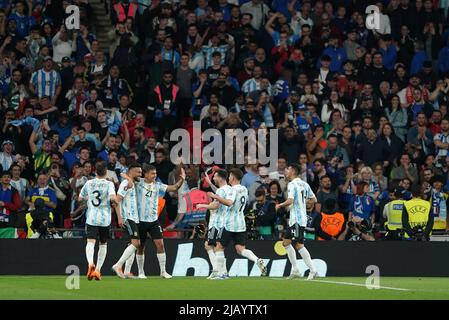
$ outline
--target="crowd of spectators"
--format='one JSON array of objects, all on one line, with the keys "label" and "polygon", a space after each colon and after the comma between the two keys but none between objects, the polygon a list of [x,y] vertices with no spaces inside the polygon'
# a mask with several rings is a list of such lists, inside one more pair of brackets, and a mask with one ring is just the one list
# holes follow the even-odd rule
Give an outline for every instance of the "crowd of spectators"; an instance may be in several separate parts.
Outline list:
[{"label": "crowd of spectators", "polygon": [[[310,184],[318,199],[318,204],[307,207],[312,231],[314,217],[325,210],[337,210],[347,217],[358,216],[383,229],[382,207],[399,186],[409,192],[413,186],[421,186],[423,194],[433,193],[432,176],[443,177],[442,195],[449,191],[449,114],[449,0],[272,0],[153,0],[105,2],[104,13],[111,17],[110,33],[101,33],[109,47],[101,47],[96,16],[88,0],[73,0],[80,9],[80,30],[67,30],[63,23],[68,0],[1,0],[0,11],[0,162],[2,169],[0,196],[0,226],[21,225],[18,213],[33,210],[37,198],[45,199],[45,209],[53,213],[55,227],[84,228],[84,208],[76,199],[81,187],[93,176],[96,159],[107,160],[109,178],[118,186],[129,162],[154,163],[162,182],[171,183],[177,179],[179,168],[171,163],[169,133],[176,128],[192,129],[192,121],[201,121],[202,130],[279,128],[278,170],[270,173],[264,165],[242,164],[245,174],[242,184],[249,189],[248,223],[259,238],[270,239],[280,237],[286,225],[287,213],[273,210],[271,203],[282,202],[286,195],[285,167],[289,163],[299,163],[302,168],[301,177]],[[178,212],[178,198],[193,188],[209,189],[203,182],[203,166],[185,164],[187,180],[178,193],[167,196],[164,226],[173,225]],[[372,4],[379,6],[380,29],[367,30],[365,8]],[[446,216],[446,206],[436,214]]]}]

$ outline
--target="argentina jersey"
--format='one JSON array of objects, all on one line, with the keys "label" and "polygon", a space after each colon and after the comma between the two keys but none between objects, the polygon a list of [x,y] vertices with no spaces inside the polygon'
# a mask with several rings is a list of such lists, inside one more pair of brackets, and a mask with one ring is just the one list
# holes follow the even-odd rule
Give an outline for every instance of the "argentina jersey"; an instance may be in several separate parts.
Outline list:
[{"label": "argentina jersey", "polygon": [[128,188],[128,180],[123,180],[120,185],[117,194],[123,197],[123,199],[120,204],[121,215],[124,220],[128,219],[138,223],[139,219],[137,205],[136,189],[135,184],[132,188]]},{"label": "argentina jersey", "polygon": [[168,186],[164,184],[159,182],[150,183],[146,183],[142,178],[136,185],[137,199],[137,205],[138,211],[139,221],[150,222],[155,222],[158,218],[158,197],[164,197],[167,187]]},{"label": "argentina jersey", "polygon": [[116,195],[114,185],[112,182],[105,179],[99,179],[95,178],[86,182],[82,188],[79,196],[87,201],[86,224],[93,226],[106,227],[111,224],[111,207],[110,203],[111,197]]},{"label": "argentina jersey", "polygon": [[[229,209],[227,206],[220,204],[217,210],[211,210],[211,211],[208,228],[210,229],[214,227],[219,230],[224,227],[224,220],[228,213]],[[216,194],[221,197],[227,199],[231,199],[234,192],[231,186],[227,185],[224,186],[217,189]]]},{"label": "argentina jersey", "polygon": [[232,194],[233,199],[233,203],[229,210],[228,214],[225,218],[225,230],[232,232],[242,232],[246,231],[246,224],[245,220],[244,211],[248,201],[248,192],[247,188],[239,184],[232,186],[233,193]]},{"label": "argentina jersey", "polygon": [[307,224],[307,216],[306,203],[307,199],[315,198],[315,195],[308,184],[299,178],[296,178],[290,182],[287,187],[288,191],[288,198],[293,199],[293,203],[290,209],[289,226],[294,226],[297,222],[301,227],[305,227]]}]

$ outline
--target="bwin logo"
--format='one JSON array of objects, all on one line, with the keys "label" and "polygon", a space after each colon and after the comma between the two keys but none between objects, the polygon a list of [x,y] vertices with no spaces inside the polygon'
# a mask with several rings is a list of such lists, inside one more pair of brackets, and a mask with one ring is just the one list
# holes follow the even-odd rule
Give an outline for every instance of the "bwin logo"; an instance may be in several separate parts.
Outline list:
[{"label": "bwin logo", "polygon": [[69,16],[65,18],[65,26],[67,30],[79,30],[80,28],[80,16],[79,7],[75,5],[70,5],[66,7],[65,12],[65,13],[69,15]]},{"label": "bwin logo", "polygon": [[368,5],[365,11],[366,15],[367,13],[365,24],[367,29],[370,30],[380,30],[380,11],[378,7],[374,5]]}]

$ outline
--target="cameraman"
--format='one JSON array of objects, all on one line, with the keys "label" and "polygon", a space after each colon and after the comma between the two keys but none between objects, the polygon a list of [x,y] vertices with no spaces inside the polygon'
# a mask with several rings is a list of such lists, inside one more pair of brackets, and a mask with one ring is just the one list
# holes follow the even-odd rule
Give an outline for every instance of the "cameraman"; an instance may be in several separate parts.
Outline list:
[{"label": "cameraman", "polygon": [[275,202],[270,199],[267,199],[265,189],[260,188],[256,190],[255,194],[256,200],[253,204],[252,209],[254,213],[254,217],[256,224],[256,228],[260,239],[265,240],[274,240],[273,227],[276,221],[276,217]]},{"label": "cameraman", "polygon": [[55,229],[53,221],[53,215],[45,210],[45,201],[41,198],[35,200],[34,209],[26,215],[27,227],[28,228],[27,237],[31,239],[59,239],[61,238]]},{"label": "cameraman", "polygon": [[405,202],[402,214],[402,224],[406,234],[406,238],[410,238],[414,240],[421,241],[425,240],[429,241],[434,222],[434,216],[431,209],[431,202],[421,199],[421,187],[418,185],[412,185],[412,199]]},{"label": "cameraman", "polygon": [[357,241],[375,241],[375,238],[372,236],[371,231],[372,225],[370,219],[363,219],[357,216],[352,216],[350,221],[347,224],[345,229],[338,238],[338,240]]}]

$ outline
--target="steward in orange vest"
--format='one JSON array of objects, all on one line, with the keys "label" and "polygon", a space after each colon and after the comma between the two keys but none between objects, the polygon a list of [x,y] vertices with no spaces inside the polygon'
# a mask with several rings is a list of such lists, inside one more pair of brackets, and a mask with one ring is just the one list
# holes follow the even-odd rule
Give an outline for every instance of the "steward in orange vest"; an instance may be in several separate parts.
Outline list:
[{"label": "steward in orange vest", "polygon": [[138,5],[132,2],[130,4],[128,0],[124,0],[123,2],[118,2],[113,5],[114,10],[116,14],[117,22],[123,23],[128,17],[135,18],[138,7]]},{"label": "steward in orange vest", "polygon": [[335,211],[336,203],[335,199],[327,199],[324,203],[323,208],[323,212],[316,217],[315,222],[315,232],[318,240],[336,240],[338,237],[345,229],[346,224],[344,215],[342,213]]}]

